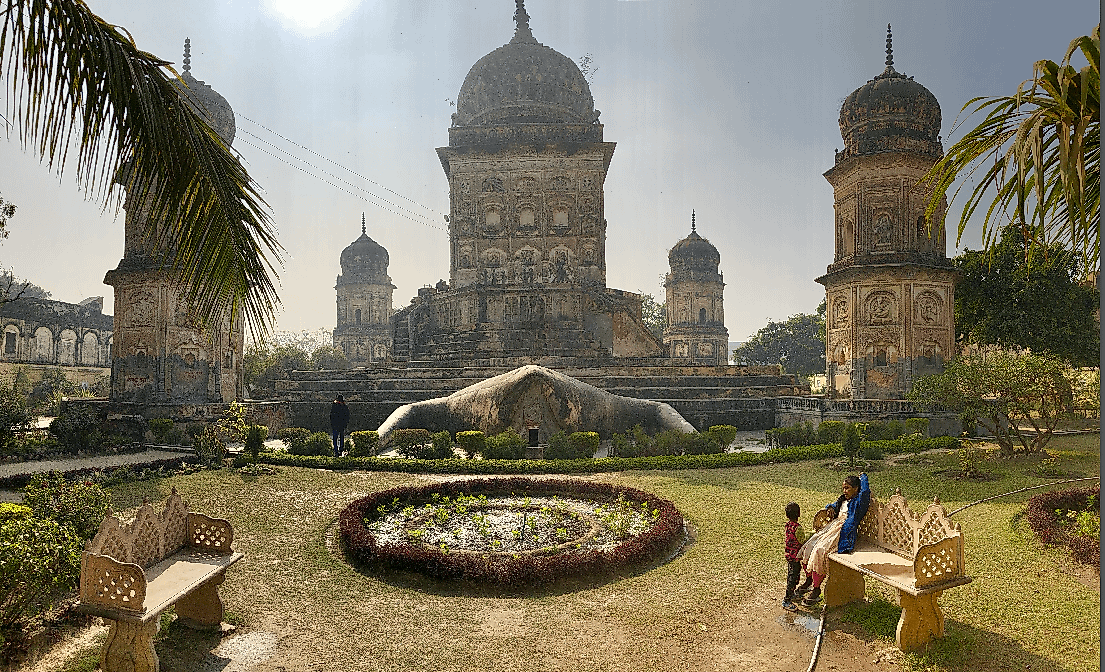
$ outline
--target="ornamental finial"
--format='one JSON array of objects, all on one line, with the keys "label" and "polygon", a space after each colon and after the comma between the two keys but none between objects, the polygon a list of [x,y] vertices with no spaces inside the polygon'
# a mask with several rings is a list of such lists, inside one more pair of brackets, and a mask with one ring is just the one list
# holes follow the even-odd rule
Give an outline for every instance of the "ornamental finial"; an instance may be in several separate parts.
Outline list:
[{"label": "ornamental finial", "polygon": [[696,218],[695,211],[696,210],[692,209],[692,232],[696,232]]},{"label": "ornamental finial", "polygon": [[362,211],[362,235],[366,235],[365,215]]},{"label": "ornamental finial", "polygon": [[524,0],[516,0],[516,9],[513,18],[516,23],[516,30],[511,42],[536,42],[532,35],[529,25],[529,16],[524,6]]},{"label": "ornamental finial", "polygon": [[887,56],[885,64],[888,68],[893,68],[893,61],[892,38],[891,26],[888,22],[886,42],[886,50]]},{"label": "ornamental finial", "polygon": [[186,38],[184,46],[183,69],[184,73],[190,73],[190,38]]}]

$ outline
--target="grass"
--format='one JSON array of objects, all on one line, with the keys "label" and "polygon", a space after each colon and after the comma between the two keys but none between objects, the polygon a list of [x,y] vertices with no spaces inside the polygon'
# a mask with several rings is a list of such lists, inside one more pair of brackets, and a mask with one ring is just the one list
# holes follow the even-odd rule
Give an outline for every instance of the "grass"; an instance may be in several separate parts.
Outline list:
[{"label": "grass", "polygon": [[[375,490],[427,482],[423,476],[382,472],[341,472],[285,467],[279,473],[246,478],[230,469],[126,484],[111,488],[116,511],[165,498],[174,485],[193,509],[230,520],[235,528],[234,548],[247,556],[230,570],[220,594],[242,631],[274,633],[278,641],[269,661],[253,669],[309,668],[317,662],[329,669],[667,670],[730,667],[722,653],[760,651],[759,633],[741,628],[741,618],[774,622],[785,579],[782,549],[783,507],[792,499],[802,506],[804,522],[838,493],[843,474],[818,461],[723,469],[601,474],[596,479],[650,491],[675,502],[695,531],[696,541],[677,559],[652,570],[576,590],[548,589],[501,596],[406,574],[375,575],[350,566],[327,547],[339,511],[351,500]],[[1063,549],[1043,547],[1023,520],[1024,503],[1039,489],[972,507],[954,516],[965,532],[967,569],[975,582],[943,594],[947,637],[924,652],[904,657],[903,670],[960,672],[1017,669],[1077,672],[1100,669],[1098,576],[1090,569],[1075,566]],[[982,463],[989,480],[958,480],[945,473],[959,466],[956,453],[928,453],[871,472],[875,496],[888,496],[898,486],[917,511],[938,495],[949,511],[985,497],[1049,481],[1036,475],[1039,456]],[[894,594],[869,581],[869,602],[830,614],[829,628],[847,630],[877,649],[891,646],[899,612]],[[164,671],[199,669],[210,662],[219,638],[170,627],[157,645]],[[1049,446],[1058,469],[1089,476],[1098,474],[1098,435],[1057,437]],[[759,666],[805,669],[813,641],[795,635],[786,662],[761,660]]]}]

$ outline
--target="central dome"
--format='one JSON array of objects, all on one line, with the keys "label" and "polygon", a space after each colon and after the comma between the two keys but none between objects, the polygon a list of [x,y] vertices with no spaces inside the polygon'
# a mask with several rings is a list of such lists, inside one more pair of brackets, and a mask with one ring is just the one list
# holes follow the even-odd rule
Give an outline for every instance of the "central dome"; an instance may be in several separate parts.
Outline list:
[{"label": "central dome", "polygon": [[204,82],[195,78],[190,71],[190,40],[186,39],[182,73],[181,80],[186,84],[186,88],[182,89],[182,94],[193,110],[200,114],[212,129],[216,131],[225,143],[229,146],[233,141],[236,129],[234,111],[224,97]]},{"label": "central dome", "polygon": [[579,68],[572,60],[551,48],[539,43],[531,34],[524,6],[520,2],[514,18],[518,26],[510,42],[481,58],[471,69],[465,79],[458,95],[454,126],[477,126],[526,123],[558,123],[587,124],[594,123],[598,116],[588,84]]},{"label": "central dome", "polygon": [[342,251],[339,262],[342,272],[338,282],[390,282],[387,276],[389,261],[389,255],[386,249],[366,235],[364,216],[362,214],[362,234]]}]

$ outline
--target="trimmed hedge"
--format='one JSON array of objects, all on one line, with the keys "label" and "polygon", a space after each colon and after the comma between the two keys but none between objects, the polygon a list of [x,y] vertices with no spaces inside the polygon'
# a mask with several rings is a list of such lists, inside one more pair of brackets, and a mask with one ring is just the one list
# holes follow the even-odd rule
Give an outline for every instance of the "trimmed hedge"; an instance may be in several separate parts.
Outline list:
[{"label": "trimmed hedge", "polygon": [[482,431],[474,430],[462,431],[456,434],[456,442],[464,451],[469,459],[478,454],[482,456],[486,443],[485,435]]},{"label": "trimmed hedge", "polygon": [[288,453],[293,455],[302,456],[332,456],[334,452],[333,444],[333,440],[331,436],[322,432],[316,432],[308,435],[307,439],[302,443],[298,443],[298,436],[295,444],[288,444]]},{"label": "trimmed hedge", "polygon": [[548,444],[544,451],[544,458],[550,460],[573,459],[584,459],[593,458],[600,444],[599,435],[594,432],[579,432],[568,434],[561,430],[550,436]]},{"label": "trimmed hedge", "polygon": [[379,443],[379,437],[377,431],[357,431],[351,433],[349,438],[352,440],[353,444],[350,454],[355,457],[370,457],[375,456],[378,451]]},{"label": "trimmed hedge", "polygon": [[[274,465],[343,470],[386,471],[395,472],[487,475],[494,474],[567,474],[600,473],[631,470],[663,470],[728,468],[765,464],[839,458],[844,455],[840,444],[817,444],[819,445],[770,449],[762,453],[742,452],[717,454],[637,457],[618,457],[565,460],[502,460],[498,459],[468,460],[461,459],[423,460],[391,458],[325,457],[292,456],[286,453],[262,453],[258,461]],[[953,437],[937,437],[921,440],[923,446],[918,450],[959,448],[959,440]],[[239,458],[234,466],[244,466],[248,461]],[[900,441],[874,443],[899,445]],[[884,452],[902,452],[898,449]]]},{"label": "trimmed hedge", "polygon": [[[589,481],[510,478],[470,480],[434,484],[418,487],[404,487],[378,492],[354,501],[341,512],[339,519],[340,532],[348,555],[359,562],[396,569],[417,571],[439,579],[472,581],[507,586],[546,585],[571,576],[603,577],[625,568],[635,567],[653,561],[674,549],[683,537],[684,519],[671,502],[640,490]],[[365,524],[379,515],[377,509],[396,500],[403,504],[416,505],[431,501],[433,493],[450,497],[466,494],[534,496],[567,495],[578,498],[614,501],[620,497],[633,502],[647,502],[649,508],[660,512],[649,530],[620,544],[611,550],[591,549],[552,555],[443,552],[438,548],[409,543],[379,546]]]},{"label": "trimmed hedge", "polygon": [[1044,544],[1055,545],[1066,545],[1076,561],[1098,567],[1100,563],[1100,539],[1071,534],[1060,524],[1056,510],[1083,511],[1099,507],[1100,485],[1087,488],[1075,488],[1045,492],[1030,498],[1027,504],[1027,519],[1034,532]]},{"label": "trimmed hedge", "polygon": [[489,460],[517,460],[522,458],[525,452],[526,442],[521,435],[511,430],[485,438],[485,445],[482,455]]}]

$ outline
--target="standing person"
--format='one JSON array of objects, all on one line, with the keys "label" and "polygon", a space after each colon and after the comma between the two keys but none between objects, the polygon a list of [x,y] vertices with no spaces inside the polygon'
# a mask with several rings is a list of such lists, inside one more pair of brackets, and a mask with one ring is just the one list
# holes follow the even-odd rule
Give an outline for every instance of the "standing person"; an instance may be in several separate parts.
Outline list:
[{"label": "standing person", "polygon": [[335,457],[340,457],[344,444],[344,434],[349,421],[350,415],[349,409],[345,403],[344,396],[339,394],[331,406],[330,415],[330,420]]},{"label": "standing person", "polygon": [[849,475],[842,484],[842,493],[835,503],[831,503],[826,506],[833,517],[832,521],[813,534],[802,546],[799,553],[800,560],[812,579],[813,589],[803,601],[806,606],[814,606],[821,598],[821,584],[825,577],[826,565],[826,557],[830,552],[851,553],[855,548],[857,528],[867,511],[870,503],[870,491],[866,472],[859,476]]},{"label": "standing person", "polygon": [[[785,513],[788,519],[785,528],[785,557],[788,567],[786,594],[782,604],[783,608],[789,611],[796,611],[797,607],[793,602],[802,568],[798,556],[802,545],[806,538],[806,533],[799,522],[800,514],[800,506],[795,502],[791,502],[785,508]],[[811,580],[807,574],[807,583]]]}]

